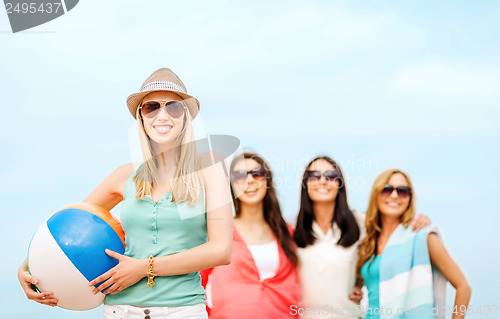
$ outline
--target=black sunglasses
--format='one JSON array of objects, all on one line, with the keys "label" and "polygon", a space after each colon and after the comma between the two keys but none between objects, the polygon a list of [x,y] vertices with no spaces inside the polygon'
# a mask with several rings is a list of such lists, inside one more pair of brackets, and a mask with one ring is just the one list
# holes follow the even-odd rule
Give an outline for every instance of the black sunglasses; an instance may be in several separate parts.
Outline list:
[{"label": "black sunglasses", "polygon": [[327,181],[337,180],[341,181],[341,176],[339,172],[336,170],[328,170],[323,172],[316,170],[307,170],[306,173],[306,177],[307,181],[319,181],[323,175]]},{"label": "black sunglasses", "polygon": [[397,194],[400,198],[408,198],[411,194],[411,188],[407,186],[399,186],[395,188],[392,185],[388,184],[382,189],[381,193],[381,196],[386,197],[390,196],[393,192],[395,189]]},{"label": "black sunglasses", "polygon": [[179,101],[147,101],[140,106],[141,112],[144,117],[152,118],[156,116],[163,105],[165,105],[167,113],[173,118],[177,118],[181,117],[184,113],[185,106]]},{"label": "black sunglasses", "polygon": [[251,174],[254,179],[257,180],[264,180],[265,178],[265,170],[261,167],[248,171],[241,170],[233,171],[231,175],[231,180],[235,183],[241,183],[245,181],[249,173],[250,174]]}]

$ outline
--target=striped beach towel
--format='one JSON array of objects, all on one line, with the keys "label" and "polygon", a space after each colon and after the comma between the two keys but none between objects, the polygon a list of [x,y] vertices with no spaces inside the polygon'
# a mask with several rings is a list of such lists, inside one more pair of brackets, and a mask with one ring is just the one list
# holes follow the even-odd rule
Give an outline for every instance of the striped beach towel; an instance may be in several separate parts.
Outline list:
[{"label": "striped beach towel", "polygon": [[401,223],[392,234],[385,248],[380,260],[380,275],[379,298],[381,314],[380,319],[407,319],[411,318],[426,319],[444,318],[444,310],[446,290],[446,280],[440,272],[431,263],[428,250],[427,239],[429,233],[433,232],[439,235],[438,229],[434,226],[427,227],[417,232],[412,231],[410,227],[405,228]]}]

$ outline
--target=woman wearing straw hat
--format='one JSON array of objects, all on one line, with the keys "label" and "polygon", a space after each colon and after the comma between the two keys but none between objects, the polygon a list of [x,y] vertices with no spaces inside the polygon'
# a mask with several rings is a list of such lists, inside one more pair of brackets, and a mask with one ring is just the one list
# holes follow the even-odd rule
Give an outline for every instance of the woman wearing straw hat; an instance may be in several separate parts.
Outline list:
[{"label": "woman wearing straw hat", "polygon": [[[184,84],[170,69],[163,68],[156,71],[143,83],[140,92],[130,95],[127,100],[128,108],[137,123],[144,162],[136,167],[131,163],[118,167],[83,201],[110,210],[123,200],[121,219],[126,236],[126,249],[123,255],[110,251],[105,252],[119,261],[118,265],[89,283],[90,286],[108,280],[94,289],[94,294],[101,290],[106,294],[103,318],[207,318],[205,307],[205,294],[198,271],[212,267],[229,264],[232,244],[232,222],[231,197],[223,163],[213,163],[214,154],[204,154],[198,156],[191,123],[199,111],[199,102],[187,93]],[[46,305],[57,306],[57,300],[50,292],[38,293],[30,289],[30,284],[36,284],[37,280],[30,275],[25,261],[21,266],[18,273],[19,280],[28,298]]]}]

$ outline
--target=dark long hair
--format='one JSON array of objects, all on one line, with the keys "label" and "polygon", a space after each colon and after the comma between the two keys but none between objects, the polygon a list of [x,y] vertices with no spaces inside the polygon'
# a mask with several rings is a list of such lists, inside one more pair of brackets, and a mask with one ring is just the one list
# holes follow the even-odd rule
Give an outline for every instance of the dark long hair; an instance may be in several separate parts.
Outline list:
[{"label": "dark long hair", "polygon": [[[272,179],[272,173],[265,161],[258,155],[254,153],[248,153],[246,152],[241,156],[234,158],[230,167],[230,172],[233,172],[235,164],[241,160],[248,159],[255,160],[265,171],[265,176],[267,184],[267,191],[263,201],[264,218],[277,238],[279,244],[282,248],[288,259],[295,265],[297,265],[298,261],[295,244],[289,231],[287,224],[283,218]],[[241,213],[241,201],[236,197],[232,188],[231,187],[231,192],[234,204],[236,217],[239,217]]]},{"label": "dark long hair", "polygon": [[312,201],[308,194],[307,183],[307,172],[312,164],[318,160],[324,160],[329,162],[341,175],[338,192],[335,201],[335,206],[333,215],[332,224],[336,223],[341,231],[341,236],[337,243],[344,247],[348,247],[354,244],[359,239],[360,233],[359,227],[353,214],[347,203],[346,189],[343,175],[339,165],[334,160],[327,156],[320,156],[313,159],[307,166],[303,174],[302,180],[301,199],[300,208],[297,219],[296,228],[294,234],[294,238],[297,246],[303,248],[314,243],[316,239],[313,233],[312,226],[315,217],[314,214]]}]

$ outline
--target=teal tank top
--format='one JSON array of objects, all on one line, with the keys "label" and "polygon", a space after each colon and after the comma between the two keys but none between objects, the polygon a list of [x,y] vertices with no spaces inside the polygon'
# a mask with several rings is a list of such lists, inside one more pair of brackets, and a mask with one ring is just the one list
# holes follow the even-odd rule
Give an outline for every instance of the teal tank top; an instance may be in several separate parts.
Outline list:
[{"label": "teal tank top", "polygon": [[380,318],[379,305],[379,287],[380,279],[379,275],[380,271],[380,255],[377,255],[371,263],[372,259],[371,257],[362,267],[361,270],[361,274],[364,280],[365,285],[368,291],[368,306],[366,315],[365,319],[376,319]]},{"label": "teal tank top", "polygon": [[[147,259],[151,255],[158,257],[177,253],[200,245],[207,242],[207,228],[205,199],[202,193],[195,206],[190,206],[187,202],[175,203],[171,202],[172,196],[171,191],[156,204],[150,195],[145,196],[144,200],[135,198],[136,188],[132,178],[140,165],[129,178],[125,186],[123,204],[121,214],[121,223],[125,233],[125,240],[126,248],[124,254],[137,259]],[[107,295],[104,303],[108,305],[129,305],[143,307],[155,307],[184,306],[205,303],[205,291],[201,284],[201,278],[199,272],[195,272],[181,275],[155,277],[155,284],[152,288],[147,286],[147,277],[116,294]]]}]

